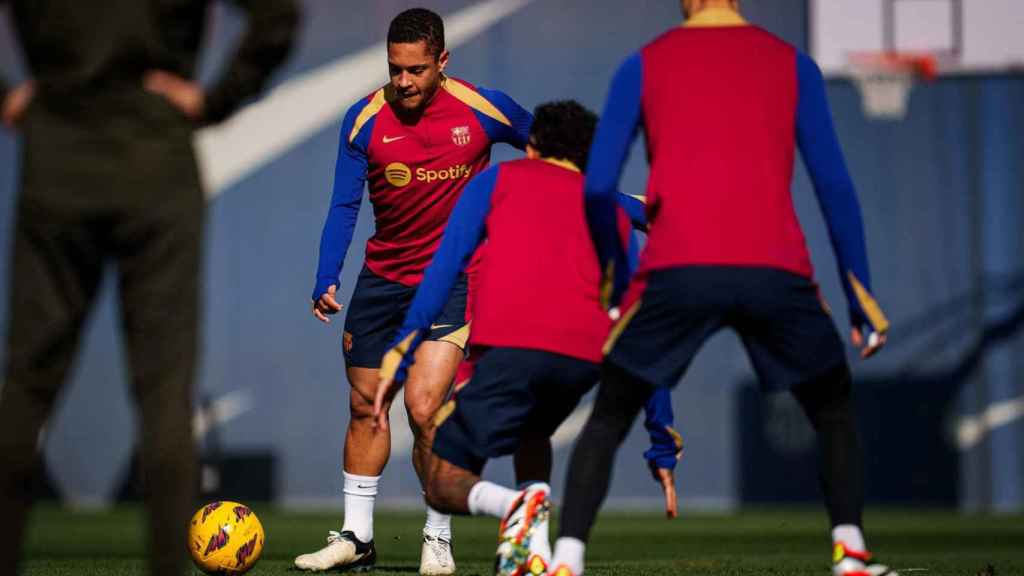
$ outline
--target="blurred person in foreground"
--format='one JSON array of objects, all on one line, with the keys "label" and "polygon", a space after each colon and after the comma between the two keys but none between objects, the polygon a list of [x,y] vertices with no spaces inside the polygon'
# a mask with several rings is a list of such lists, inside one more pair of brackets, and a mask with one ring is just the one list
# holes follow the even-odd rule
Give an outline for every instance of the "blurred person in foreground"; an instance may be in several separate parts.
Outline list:
[{"label": "blurred person in foreground", "polygon": [[[586,181],[586,211],[603,269],[616,272],[612,302],[623,313],[608,344],[595,407],[573,450],[553,565],[556,576],[583,574],[585,543],[608,488],[616,452],[652,388],[675,386],[706,339],[726,327],[738,332],[764,391],[790,391],[801,405],[817,434],[823,494],[832,527],[833,573],[837,576],[876,576],[895,573],[870,556],[862,531],[863,465],[853,401],[851,376],[842,341],[816,285],[806,243],[794,210],[790,190],[795,153],[798,148],[809,171],[831,238],[848,305],[851,341],[865,359],[883,347],[889,323],[872,296],[864,231],[858,199],[835,133],[820,69],[807,55],[742,18],[736,0],[682,0],[686,24],[664,34],[625,60],[615,75],[590,156]],[[651,161],[647,199],[649,234],[637,274],[629,283],[621,244],[607,226],[615,217],[615,192],[631,143],[642,125]]]},{"label": "blurred person in foreground", "polygon": [[142,461],[150,519],[151,572],[159,576],[182,574],[188,521],[195,502],[197,479],[191,420],[199,309],[199,283],[204,204],[191,139],[198,126],[223,121],[248,98],[257,94],[289,52],[300,16],[295,0],[237,0],[248,16],[248,29],[221,79],[207,90],[193,81],[201,38],[211,8],[209,0],[49,0],[0,0],[8,6],[33,79],[11,89],[0,80],[3,124],[23,134],[20,186],[13,233],[6,360],[0,399],[0,574],[16,574],[38,455],[40,431],[50,415],[67,376],[106,264],[115,264],[134,401],[138,407]]}]

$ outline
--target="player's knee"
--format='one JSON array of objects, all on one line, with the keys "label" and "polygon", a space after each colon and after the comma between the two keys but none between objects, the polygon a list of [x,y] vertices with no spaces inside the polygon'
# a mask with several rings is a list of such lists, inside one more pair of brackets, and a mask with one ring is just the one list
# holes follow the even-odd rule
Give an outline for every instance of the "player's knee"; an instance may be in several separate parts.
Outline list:
[{"label": "player's knee", "polygon": [[433,419],[440,405],[439,399],[434,398],[427,394],[419,393],[405,395],[406,408],[410,424],[416,431],[430,430],[433,426]]},{"label": "player's knee", "polygon": [[352,389],[350,395],[350,416],[352,420],[368,420],[373,418],[373,400],[367,398],[357,390]]}]

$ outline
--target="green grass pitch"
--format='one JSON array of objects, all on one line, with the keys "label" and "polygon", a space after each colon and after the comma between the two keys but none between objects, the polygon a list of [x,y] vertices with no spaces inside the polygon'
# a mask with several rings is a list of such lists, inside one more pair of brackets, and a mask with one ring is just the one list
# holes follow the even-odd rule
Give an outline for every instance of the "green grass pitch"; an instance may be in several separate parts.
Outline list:
[{"label": "green grass pitch", "polygon": [[[816,509],[766,509],[727,515],[687,513],[671,522],[656,514],[606,513],[598,520],[588,552],[588,575],[829,575],[829,545],[824,514]],[[940,511],[871,509],[866,515],[870,543],[886,562],[910,576],[1024,575],[1024,516],[965,516]],[[144,514],[140,508],[126,507],[103,512],[73,513],[48,505],[34,510],[23,571],[26,576],[74,575],[79,576],[135,575],[145,573]],[[328,530],[337,529],[340,513],[296,514],[259,505],[253,507],[266,528],[267,542],[262,558],[250,574],[261,576],[300,574],[291,568],[293,556],[321,547]],[[384,512],[377,515],[376,538],[379,556],[377,576],[417,574],[422,513]],[[455,523],[455,553],[460,575],[491,575],[497,520],[459,517]]]}]

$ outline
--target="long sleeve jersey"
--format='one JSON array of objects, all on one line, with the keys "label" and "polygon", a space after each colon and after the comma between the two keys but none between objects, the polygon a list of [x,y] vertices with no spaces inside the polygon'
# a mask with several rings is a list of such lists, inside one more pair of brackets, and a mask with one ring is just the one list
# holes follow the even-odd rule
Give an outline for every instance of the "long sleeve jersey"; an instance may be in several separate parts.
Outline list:
[{"label": "long sleeve jersey", "polygon": [[[830,235],[853,326],[867,324],[882,333],[889,325],[870,293],[871,285],[860,206],[833,127],[821,72],[811,58],[766,31],[744,22],[731,12],[723,16],[709,13],[692,25],[671,30],[626,59],[614,77],[590,155],[586,187],[588,216],[602,262],[624,259],[622,244],[607,230],[607,222],[614,218],[616,188],[632,141],[642,125],[651,162],[646,199],[650,234],[640,262],[639,276],[653,269],[692,265],[751,266],[773,267],[811,278],[814,274],[803,233],[795,214],[790,191],[795,152],[798,147],[808,168]],[[628,280],[619,268],[615,292],[621,295]]]},{"label": "long sleeve jersey", "polygon": [[[395,341],[407,341],[401,365],[408,366],[423,335],[440,314],[457,279],[484,240],[488,247],[479,267],[472,311],[473,327],[469,341],[476,346],[540,349],[596,363],[602,360],[602,348],[612,324],[599,302],[598,283],[601,272],[583,212],[583,177],[573,164],[564,161],[523,159],[491,167],[470,182],[453,211],[434,259],[428,268]],[[645,423],[653,445],[643,456],[655,467],[674,469],[683,446],[674,428],[670,394],[667,390],[654,393],[647,403]],[[619,194],[622,205],[612,231],[624,242],[629,232],[628,212],[634,227],[642,228],[646,225],[638,200]]]},{"label": "long sleeve jersey", "polygon": [[[439,249],[411,305],[398,337],[427,328],[441,311],[454,282],[480,244],[487,239],[486,254],[480,264],[471,314],[474,323],[469,343],[477,346],[530,348],[544,350],[592,362],[601,362],[601,349],[612,324],[599,303],[600,270],[583,215],[583,176],[569,163],[525,159],[494,166],[470,182],[451,217]],[[628,232],[624,215],[620,211],[613,234]]]},{"label": "long sleeve jersey", "polygon": [[449,217],[468,181],[488,167],[492,144],[503,142],[524,150],[533,117],[503,92],[483,89],[449,76],[415,124],[401,123],[391,106],[395,95],[388,85],[351,106],[342,124],[332,198],[322,235],[313,299],[319,298],[331,284],[336,286],[352,236],[366,183],[375,217],[375,233],[366,244],[366,266],[380,277],[409,286],[417,286],[438,245]]},{"label": "long sleeve jersey", "polygon": [[[194,76],[202,34],[212,0],[0,0],[0,4],[11,4],[14,22],[31,73],[37,84],[37,96],[52,108],[71,114],[91,113],[94,106],[80,106],[81,99],[93,101],[96,96],[141,89],[143,74],[154,69],[161,69],[189,79]],[[297,33],[299,10],[295,0],[233,0],[248,15],[248,26],[236,52],[220,79],[207,92],[204,105],[205,122],[221,121],[263,87],[272,71],[284,60]],[[0,99],[9,89],[0,78]]]}]

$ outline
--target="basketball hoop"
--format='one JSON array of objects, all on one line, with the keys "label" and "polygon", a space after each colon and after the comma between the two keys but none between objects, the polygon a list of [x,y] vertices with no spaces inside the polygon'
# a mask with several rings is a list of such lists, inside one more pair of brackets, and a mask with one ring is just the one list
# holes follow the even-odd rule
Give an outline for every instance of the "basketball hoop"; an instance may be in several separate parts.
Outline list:
[{"label": "basketball hoop", "polygon": [[863,110],[868,118],[887,120],[902,120],[906,115],[910,92],[916,79],[934,80],[937,74],[937,62],[935,56],[928,54],[915,54],[892,52],[853,53],[848,59],[848,68],[862,98]]}]

